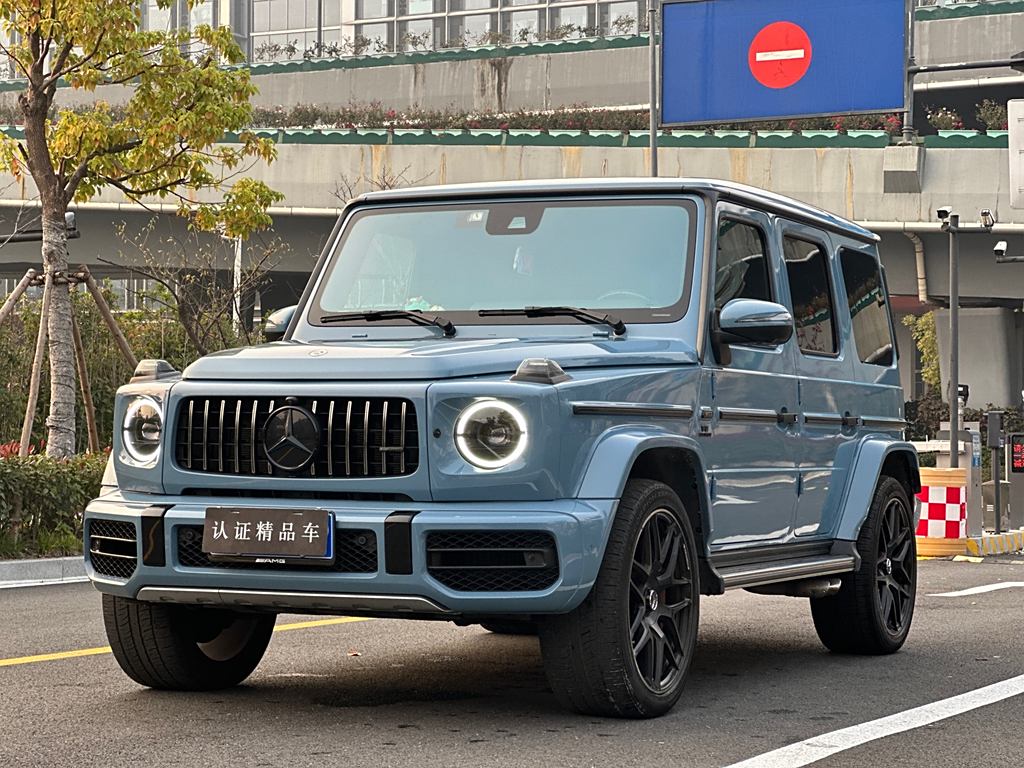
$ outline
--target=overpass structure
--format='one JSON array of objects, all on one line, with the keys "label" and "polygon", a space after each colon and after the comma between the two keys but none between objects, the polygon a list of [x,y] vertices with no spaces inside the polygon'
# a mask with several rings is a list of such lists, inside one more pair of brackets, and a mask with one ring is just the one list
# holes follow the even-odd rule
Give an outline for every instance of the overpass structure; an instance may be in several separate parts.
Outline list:
[{"label": "overpass structure", "polygon": [[[1024,378],[1024,264],[996,264],[992,248],[998,240],[1007,240],[1012,251],[1024,252],[1024,212],[1010,208],[1007,137],[1005,132],[952,131],[927,138],[918,146],[896,146],[884,132],[722,132],[714,134],[676,131],[662,136],[660,160],[663,175],[730,179],[796,197],[866,225],[882,236],[881,251],[898,314],[907,315],[938,309],[941,317],[949,296],[947,236],[941,232],[935,210],[949,204],[960,213],[964,231],[960,243],[962,367],[975,404],[1017,405]],[[278,141],[278,160],[269,167],[257,166],[250,171],[286,196],[276,209],[274,233],[288,244],[291,253],[280,265],[275,288],[260,298],[264,309],[291,303],[328,234],[346,193],[371,188],[385,178],[392,183],[425,184],[528,178],[631,176],[645,175],[650,162],[644,132],[296,130],[267,132]],[[93,203],[79,206],[80,239],[73,243],[73,257],[101,274],[129,251],[114,225],[124,221],[129,231],[142,229],[156,214],[160,229],[185,239],[184,225],[155,201],[149,211],[125,203],[119,194],[107,193]],[[0,217],[8,227],[33,204],[34,190],[0,177]],[[34,246],[9,244],[0,251],[0,276],[10,283],[39,258]],[[908,396],[920,393],[915,347],[906,329],[899,325],[903,380]],[[973,224],[982,208],[992,209],[999,223],[991,232]]]}]

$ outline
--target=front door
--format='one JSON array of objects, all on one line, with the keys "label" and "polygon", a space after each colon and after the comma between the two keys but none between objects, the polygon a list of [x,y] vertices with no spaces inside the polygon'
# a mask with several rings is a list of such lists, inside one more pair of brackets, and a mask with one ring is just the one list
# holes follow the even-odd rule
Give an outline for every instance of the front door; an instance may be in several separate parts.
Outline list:
[{"label": "front door", "polygon": [[[790,534],[797,492],[797,383],[793,367],[792,342],[781,346],[732,345],[730,361],[716,362],[710,348],[705,356],[709,363],[702,378],[701,411],[701,438],[712,486],[711,543],[715,547],[781,540]],[[781,261],[771,234],[771,223],[766,214],[722,203],[719,207],[718,234],[712,281],[714,287],[713,310],[720,310],[730,299],[745,298],[778,301]]]}]

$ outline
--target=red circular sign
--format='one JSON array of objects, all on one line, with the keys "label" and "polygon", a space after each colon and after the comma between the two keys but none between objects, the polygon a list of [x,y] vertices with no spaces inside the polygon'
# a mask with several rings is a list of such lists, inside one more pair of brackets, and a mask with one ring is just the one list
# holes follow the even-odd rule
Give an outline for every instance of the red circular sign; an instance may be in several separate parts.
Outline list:
[{"label": "red circular sign", "polygon": [[768,88],[781,89],[792,86],[804,77],[811,63],[812,53],[811,41],[805,30],[796,24],[784,21],[779,21],[768,25],[759,31],[751,43],[748,53],[748,61],[751,72],[757,81]]}]

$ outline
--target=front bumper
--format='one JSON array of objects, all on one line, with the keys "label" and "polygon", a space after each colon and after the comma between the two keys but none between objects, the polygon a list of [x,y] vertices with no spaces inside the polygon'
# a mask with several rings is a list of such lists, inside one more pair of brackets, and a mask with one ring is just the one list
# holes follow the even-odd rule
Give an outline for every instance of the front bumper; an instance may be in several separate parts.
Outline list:
[{"label": "front bumper", "polygon": [[[583,600],[597,576],[616,502],[612,500],[560,500],[545,502],[428,503],[402,505],[401,512],[416,511],[410,523],[411,561],[411,573],[389,572],[385,541],[385,518],[397,511],[394,505],[357,501],[321,503],[311,501],[147,496],[114,492],[92,502],[85,512],[86,572],[100,591],[129,598],[178,603],[211,604],[302,613],[348,613],[421,616],[427,618],[523,613],[559,613],[571,610]],[[207,506],[321,508],[333,511],[336,531],[373,531],[377,558],[368,571],[359,573],[297,567],[283,570],[214,567],[191,560],[179,548],[179,535],[184,528],[202,526]],[[428,564],[427,535],[443,532],[490,532],[498,534],[541,532],[554,539],[558,576],[542,589],[517,589],[515,582],[505,584],[499,592],[477,582],[470,592],[439,581],[440,572]],[[101,521],[120,523],[124,531],[135,530],[135,562],[119,578],[102,561],[90,554],[90,535],[104,525]],[[161,519],[162,525],[152,526],[152,519]]]}]

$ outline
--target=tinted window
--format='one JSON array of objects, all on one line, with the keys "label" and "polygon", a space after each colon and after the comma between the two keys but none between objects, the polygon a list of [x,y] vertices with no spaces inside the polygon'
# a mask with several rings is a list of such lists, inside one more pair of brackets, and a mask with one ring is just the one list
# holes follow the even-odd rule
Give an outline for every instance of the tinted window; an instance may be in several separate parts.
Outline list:
[{"label": "tinted window", "polygon": [[784,240],[784,256],[793,304],[793,309],[798,345],[801,351],[810,354],[835,354],[838,350],[834,320],[834,306],[828,273],[828,257],[819,244],[786,236]]},{"label": "tinted window", "polygon": [[894,363],[894,351],[889,314],[879,266],[875,256],[869,252],[842,249],[840,253],[841,265],[852,321],[853,335],[861,362],[889,367]]},{"label": "tinted window", "polygon": [[758,227],[730,219],[723,219],[719,226],[715,287],[715,306],[720,309],[731,300],[741,298],[772,300],[764,235]]}]

